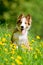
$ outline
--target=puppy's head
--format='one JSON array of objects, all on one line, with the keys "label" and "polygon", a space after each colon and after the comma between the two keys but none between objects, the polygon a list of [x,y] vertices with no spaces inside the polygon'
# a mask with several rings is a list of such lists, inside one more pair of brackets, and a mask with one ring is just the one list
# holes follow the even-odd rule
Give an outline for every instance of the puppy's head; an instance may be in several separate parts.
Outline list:
[{"label": "puppy's head", "polygon": [[26,16],[23,15],[25,14],[21,14],[18,18],[17,24],[18,28],[21,30],[21,33],[24,29],[26,31],[30,29],[31,23],[32,22],[31,17],[29,14]]}]

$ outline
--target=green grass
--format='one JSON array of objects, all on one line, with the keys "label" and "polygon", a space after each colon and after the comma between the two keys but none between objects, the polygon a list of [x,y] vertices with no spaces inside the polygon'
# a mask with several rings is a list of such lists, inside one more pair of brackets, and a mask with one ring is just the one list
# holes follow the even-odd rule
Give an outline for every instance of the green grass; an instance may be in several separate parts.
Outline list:
[{"label": "green grass", "polygon": [[[0,28],[0,65],[43,65],[43,42],[39,36],[39,38],[33,37],[29,34],[28,38],[29,36],[29,38],[31,50],[29,51],[23,47],[24,48],[20,47],[17,49],[16,50],[16,46],[13,44],[11,44],[11,39],[10,41],[11,37],[11,33],[12,34],[9,30],[2,28],[4,29]],[[4,40],[3,41],[3,39],[4,39]]]},{"label": "green grass", "polygon": [[[4,18],[7,23],[6,26],[5,24],[3,28],[0,24],[1,28],[0,26],[0,65],[43,65],[43,42],[42,38],[40,38],[43,37],[43,31],[42,33],[43,29],[43,0],[22,0],[24,1],[21,0],[19,5],[19,1],[15,0],[16,1],[18,2],[13,2],[13,0],[11,2],[4,2],[7,0],[4,0],[3,3],[5,3],[5,7],[9,9],[9,11],[5,12],[7,11],[3,12],[3,14],[4,15],[0,16],[0,19],[2,16],[2,20]],[[28,36],[30,44],[30,46],[31,50],[29,52],[27,49],[20,47],[17,49],[16,50],[16,46],[12,44],[11,45],[11,40],[12,30],[8,30],[10,29],[14,29],[14,28],[16,21],[15,20],[17,19],[17,15],[21,14],[22,13],[23,13],[27,15],[29,13],[32,17],[32,24],[31,31],[30,31]],[[8,24],[7,26],[7,24],[9,23],[9,29],[7,29]],[[13,6],[11,10],[11,7],[12,5],[16,6],[13,8]],[[42,37],[37,38],[35,37],[41,35],[40,36]],[[8,3],[8,5],[6,4]]]}]

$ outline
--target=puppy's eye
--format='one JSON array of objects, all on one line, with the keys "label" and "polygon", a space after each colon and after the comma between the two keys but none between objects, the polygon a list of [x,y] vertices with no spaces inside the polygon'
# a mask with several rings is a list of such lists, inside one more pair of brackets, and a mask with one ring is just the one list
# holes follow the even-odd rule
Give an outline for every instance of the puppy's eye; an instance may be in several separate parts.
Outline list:
[{"label": "puppy's eye", "polygon": [[20,20],[20,25],[22,23]]},{"label": "puppy's eye", "polygon": [[27,24],[26,21],[25,24]]},{"label": "puppy's eye", "polygon": [[18,24],[21,24],[22,22],[20,20],[16,23]]},{"label": "puppy's eye", "polygon": [[21,21],[19,20],[18,20],[17,24]]},{"label": "puppy's eye", "polygon": [[27,24],[30,25],[30,23]]},{"label": "puppy's eye", "polygon": [[23,23],[21,22],[20,20],[19,24]]}]

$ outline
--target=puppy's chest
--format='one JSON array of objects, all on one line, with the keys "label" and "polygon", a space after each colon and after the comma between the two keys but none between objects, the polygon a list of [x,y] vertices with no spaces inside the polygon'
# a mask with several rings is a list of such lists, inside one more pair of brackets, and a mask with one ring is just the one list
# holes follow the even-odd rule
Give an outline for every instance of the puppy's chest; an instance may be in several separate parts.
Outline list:
[{"label": "puppy's chest", "polygon": [[25,35],[20,35],[19,38],[20,41],[24,41],[27,40],[27,36]]},{"label": "puppy's chest", "polygon": [[26,43],[27,41],[27,35],[24,34],[24,35],[18,33],[14,33],[14,40],[15,38],[17,42],[21,44],[22,43]]}]

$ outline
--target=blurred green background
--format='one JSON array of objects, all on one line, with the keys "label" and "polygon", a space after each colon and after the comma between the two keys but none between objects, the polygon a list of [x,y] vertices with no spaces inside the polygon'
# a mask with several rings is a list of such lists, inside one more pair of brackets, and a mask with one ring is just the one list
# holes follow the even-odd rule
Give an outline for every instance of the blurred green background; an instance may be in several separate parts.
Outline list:
[{"label": "blurred green background", "polygon": [[30,14],[32,17],[32,25],[30,30],[30,34],[34,35],[32,36],[40,35],[42,39],[43,37],[43,0],[0,0],[0,28],[1,26],[5,28],[6,26],[9,30],[10,28],[11,33],[14,28],[17,21],[17,17],[22,13],[26,14],[24,15]]}]

